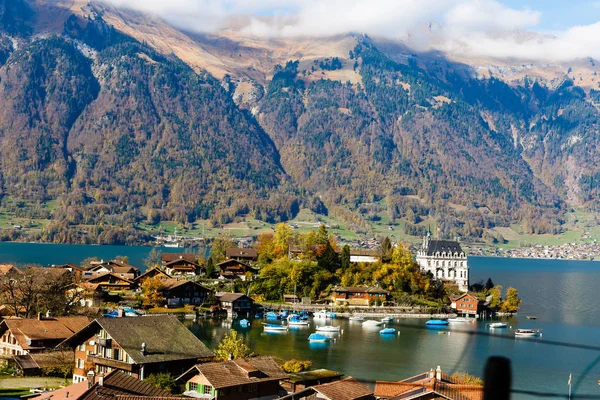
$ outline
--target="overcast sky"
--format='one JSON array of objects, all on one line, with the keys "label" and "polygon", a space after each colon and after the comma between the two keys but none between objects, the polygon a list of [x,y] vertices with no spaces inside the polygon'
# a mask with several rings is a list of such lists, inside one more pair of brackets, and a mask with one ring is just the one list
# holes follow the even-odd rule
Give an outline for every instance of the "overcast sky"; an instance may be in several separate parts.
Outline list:
[{"label": "overcast sky", "polygon": [[[232,16],[249,15],[254,17],[244,30],[250,34],[272,37],[323,36],[354,32],[407,41],[418,47],[434,47],[448,52],[502,58],[509,57],[534,61],[566,61],[579,58],[591,57],[600,59],[600,0],[260,0],[104,0],[117,6],[131,8],[152,13],[179,27],[200,32],[214,32],[225,27]],[[261,16],[273,17],[267,23]],[[532,36],[525,32],[537,33]]]}]

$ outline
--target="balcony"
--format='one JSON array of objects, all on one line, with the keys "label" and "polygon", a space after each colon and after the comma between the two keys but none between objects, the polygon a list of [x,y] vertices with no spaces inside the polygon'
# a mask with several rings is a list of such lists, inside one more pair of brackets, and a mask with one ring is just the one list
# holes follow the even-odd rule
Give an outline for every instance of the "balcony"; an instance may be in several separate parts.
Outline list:
[{"label": "balcony", "polygon": [[134,364],[131,364],[121,361],[107,358],[96,355],[89,354],[87,357],[87,361],[95,364],[109,367],[126,371],[132,372]]}]

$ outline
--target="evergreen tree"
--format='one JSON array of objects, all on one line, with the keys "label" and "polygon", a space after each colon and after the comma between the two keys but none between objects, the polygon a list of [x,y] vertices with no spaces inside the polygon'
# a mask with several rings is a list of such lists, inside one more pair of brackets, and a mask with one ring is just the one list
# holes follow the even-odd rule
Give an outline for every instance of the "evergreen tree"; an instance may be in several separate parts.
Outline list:
[{"label": "evergreen tree", "polygon": [[206,264],[206,274],[207,278],[210,278],[214,276],[216,272],[216,268],[213,261],[212,257],[209,257]]},{"label": "evergreen tree", "polygon": [[342,271],[343,271],[347,270],[350,266],[350,248],[348,245],[344,245],[342,249],[341,260],[341,265]]},{"label": "evergreen tree", "polygon": [[317,256],[317,262],[319,267],[333,273],[340,267],[340,258],[335,250],[328,241],[327,241],[323,249]]},{"label": "evergreen tree", "polygon": [[494,287],[494,285],[491,279],[492,278],[488,278],[488,279],[485,285],[485,290],[488,291]]},{"label": "evergreen tree", "polygon": [[383,264],[391,261],[391,258],[393,249],[392,244],[390,239],[386,236],[383,240],[380,246],[380,250]]}]

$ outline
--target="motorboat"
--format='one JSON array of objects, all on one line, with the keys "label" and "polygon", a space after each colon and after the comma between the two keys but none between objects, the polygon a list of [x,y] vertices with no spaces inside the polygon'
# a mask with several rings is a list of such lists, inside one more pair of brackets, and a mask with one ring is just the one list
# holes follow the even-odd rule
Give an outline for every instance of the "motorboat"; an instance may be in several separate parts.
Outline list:
[{"label": "motorboat", "polygon": [[240,323],[239,321],[241,327],[246,328],[247,328],[251,325],[250,321],[246,319],[242,319],[241,321],[240,319]]},{"label": "motorboat", "polygon": [[537,316],[526,316],[527,319],[533,320],[537,320]]},{"label": "motorboat", "polygon": [[309,322],[305,320],[302,320],[299,316],[295,315],[291,315],[288,319],[288,325],[293,326],[308,326],[309,324]]},{"label": "motorboat", "polygon": [[379,333],[383,335],[391,334],[395,334],[396,333],[396,329],[394,328],[384,328],[380,330]]},{"label": "motorboat", "polygon": [[541,329],[516,329],[515,332],[515,337],[535,337],[539,335],[541,335]]},{"label": "motorboat", "polygon": [[458,317],[456,318],[449,318],[447,321],[450,323],[465,323],[474,322],[475,320],[474,318],[470,318]]},{"label": "motorboat", "polygon": [[331,337],[326,336],[318,333],[313,333],[308,337],[308,341],[311,342],[327,342],[331,340]]},{"label": "motorboat", "polygon": [[284,325],[270,324],[264,324],[264,331],[267,332],[286,332],[288,329],[288,327]]},{"label": "motorboat", "polygon": [[335,326],[327,325],[328,326],[323,326],[317,327],[317,331],[319,332],[338,333],[340,332],[340,328],[339,326]]},{"label": "motorboat", "polygon": [[364,321],[364,318],[361,316],[350,316],[349,319],[349,321],[360,322]]},{"label": "motorboat", "polygon": [[381,322],[384,323],[390,323],[394,320],[393,319],[392,317],[385,317],[381,319]]},{"label": "motorboat", "polygon": [[371,327],[383,325],[381,321],[373,320],[365,320],[362,325],[365,327]]},{"label": "motorboat", "polygon": [[270,311],[271,312],[267,312],[266,317],[269,320],[276,320],[280,319],[280,315],[277,313]]},{"label": "motorboat", "polygon": [[488,326],[491,329],[503,328],[507,328],[507,323],[503,322],[497,322],[493,323],[489,323]]},{"label": "motorboat", "polygon": [[426,322],[426,326],[437,326],[437,327],[441,326],[445,326],[449,325],[449,322],[447,320],[435,319],[431,319]]}]

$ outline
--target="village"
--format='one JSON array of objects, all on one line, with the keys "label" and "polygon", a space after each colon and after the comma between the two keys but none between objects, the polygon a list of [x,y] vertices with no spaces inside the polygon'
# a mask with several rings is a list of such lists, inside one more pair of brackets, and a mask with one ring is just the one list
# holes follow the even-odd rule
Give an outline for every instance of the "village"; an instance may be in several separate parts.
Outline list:
[{"label": "village", "polygon": [[[200,259],[196,254],[152,252],[145,272],[129,264],[126,259],[104,260],[88,259],[79,264],[56,265],[48,267],[0,265],[0,289],[1,293],[0,352],[5,373],[24,377],[60,376],[71,383],[61,388],[39,388],[27,398],[39,399],[99,399],[103,397],[153,399],[179,396],[210,399],[327,399],[331,400],[429,398],[481,399],[484,394],[481,381],[445,374],[437,366],[411,377],[398,377],[398,381],[361,382],[338,371],[310,368],[310,361],[281,360],[266,354],[254,355],[233,329],[222,339],[217,348],[210,349],[181,322],[181,318],[222,318],[262,324],[276,310],[316,317],[322,308],[336,311],[340,317],[367,316],[477,317],[484,311],[510,311],[510,294],[502,303],[500,291],[490,283],[469,285],[467,259],[458,242],[433,239],[427,234],[415,258],[403,246],[383,240],[384,248],[377,250],[334,248],[331,238],[323,228],[312,234],[314,239],[286,237],[284,249],[277,244],[278,234],[261,238],[255,247],[230,247],[227,241],[214,243],[212,252],[221,258]],[[308,266],[329,268],[333,287],[315,292],[313,283],[278,288],[276,292],[260,291],[275,265]],[[419,293],[419,284],[429,286],[436,282],[438,303],[428,300],[421,304],[398,302],[398,293]],[[345,280],[346,271],[355,276],[359,268],[377,280]],[[412,279],[412,289],[401,286]],[[385,276],[379,272],[385,265]],[[280,227],[279,233],[288,231]]]}]

